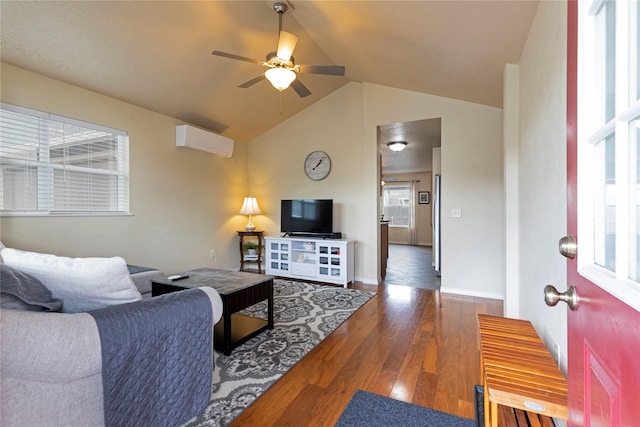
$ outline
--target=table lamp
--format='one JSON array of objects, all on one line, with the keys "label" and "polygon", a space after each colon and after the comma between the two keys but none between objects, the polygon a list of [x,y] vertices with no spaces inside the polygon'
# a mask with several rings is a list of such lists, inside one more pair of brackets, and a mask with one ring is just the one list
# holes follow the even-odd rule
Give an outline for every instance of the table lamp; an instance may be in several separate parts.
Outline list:
[{"label": "table lamp", "polygon": [[252,215],[257,215],[261,214],[256,198],[252,197],[245,197],[243,204],[239,213],[240,214],[249,216],[249,220],[245,228],[246,231],[252,231],[256,228],[252,222]]}]

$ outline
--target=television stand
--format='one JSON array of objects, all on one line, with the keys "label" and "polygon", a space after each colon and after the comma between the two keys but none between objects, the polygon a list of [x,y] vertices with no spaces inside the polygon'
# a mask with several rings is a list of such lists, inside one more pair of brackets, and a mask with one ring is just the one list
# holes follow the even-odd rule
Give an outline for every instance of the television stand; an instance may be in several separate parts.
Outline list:
[{"label": "television stand", "polygon": [[342,285],[346,288],[349,282],[354,282],[354,266],[355,262],[354,251],[355,242],[341,239],[323,239],[314,234],[314,237],[301,237],[297,236],[285,237],[265,237],[266,247],[266,274],[270,275],[324,282]]}]

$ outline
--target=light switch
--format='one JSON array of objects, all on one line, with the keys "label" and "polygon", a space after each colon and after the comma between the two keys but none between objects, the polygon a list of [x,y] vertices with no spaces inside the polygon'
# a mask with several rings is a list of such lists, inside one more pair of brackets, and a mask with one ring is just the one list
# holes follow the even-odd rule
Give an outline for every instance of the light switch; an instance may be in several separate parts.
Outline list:
[{"label": "light switch", "polygon": [[460,218],[462,217],[462,213],[460,208],[455,208],[451,209],[451,217],[454,218]]}]

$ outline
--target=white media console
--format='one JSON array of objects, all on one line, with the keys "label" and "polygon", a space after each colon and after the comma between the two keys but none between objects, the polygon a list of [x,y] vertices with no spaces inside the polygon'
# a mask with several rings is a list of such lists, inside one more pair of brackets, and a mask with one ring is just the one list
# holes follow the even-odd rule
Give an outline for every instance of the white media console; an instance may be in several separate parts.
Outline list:
[{"label": "white media console", "polygon": [[342,285],[346,288],[348,283],[354,281],[354,241],[333,239],[323,239],[304,237],[265,237],[266,255],[266,274],[271,275],[325,282]]}]

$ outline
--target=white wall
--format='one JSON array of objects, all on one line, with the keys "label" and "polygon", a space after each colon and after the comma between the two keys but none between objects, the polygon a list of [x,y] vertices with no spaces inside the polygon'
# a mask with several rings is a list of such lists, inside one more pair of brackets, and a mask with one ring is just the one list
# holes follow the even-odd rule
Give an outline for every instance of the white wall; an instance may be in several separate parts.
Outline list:
[{"label": "white wall", "polygon": [[519,312],[521,317],[532,321],[549,349],[553,350],[556,344],[560,345],[560,366],[566,371],[566,306],[548,307],[543,302],[543,287],[548,284],[555,284],[561,290],[566,288],[566,260],[558,253],[558,241],[566,232],[566,51],[566,34],[567,7],[566,2],[539,2],[537,14],[530,31],[519,65],[520,98],[519,165],[519,247],[520,259]]},{"label": "white wall", "polygon": [[158,114],[106,96],[41,76],[7,64],[1,64],[1,101],[128,131],[130,140],[130,216],[2,217],[0,221],[1,238],[5,245],[21,249],[46,252],[69,256],[123,256],[128,263],[159,268],[168,273],[215,264],[209,254],[211,248],[217,251],[217,267],[234,267],[240,263],[235,230],[246,224],[246,217],[237,214],[246,193],[246,143],[236,142],[233,157],[229,159],[194,150],[175,147],[175,125],[184,123],[176,119]]},{"label": "white wall", "polygon": [[[306,197],[311,198],[332,197],[340,207],[335,215],[336,230],[345,233],[347,238],[356,240],[356,278],[367,283],[378,283],[378,241],[379,199],[376,127],[382,124],[442,117],[443,213],[454,207],[463,209],[463,217],[455,220],[444,214],[443,223],[443,291],[498,298],[504,295],[504,215],[502,163],[502,110],[486,106],[366,83],[361,84],[352,82],[249,143],[249,187],[267,213],[253,221],[273,235],[279,234],[279,201],[283,198]],[[333,159],[331,175],[323,181],[313,183],[304,174],[302,164],[307,154],[314,150],[325,150]]]},{"label": "white wall", "polygon": [[503,101],[504,113],[504,177],[505,185],[504,189],[505,197],[505,285],[504,316],[519,318],[519,277],[520,272],[519,235],[519,191],[518,187],[519,159],[519,104],[520,100],[519,91],[519,65],[507,64],[504,71]]}]

